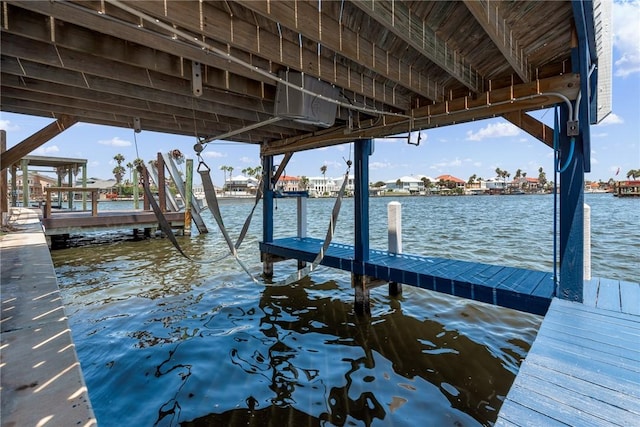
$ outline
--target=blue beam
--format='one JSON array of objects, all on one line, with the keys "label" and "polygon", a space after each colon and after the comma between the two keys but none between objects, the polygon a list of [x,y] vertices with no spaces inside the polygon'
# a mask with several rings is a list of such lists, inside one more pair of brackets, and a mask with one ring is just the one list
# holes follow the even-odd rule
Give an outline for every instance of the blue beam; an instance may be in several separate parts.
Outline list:
[{"label": "blue beam", "polygon": [[[354,260],[362,262],[367,261],[369,256],[369,195],[368,191],[369,179],[369,157],[372,153],[373,143],[371,139],[360,140],[355,142],[354,157],[355,178],[354,201],[355,245]],[[364,274],[364,271],[355,271],[356,274]]]},{"label": "blue beam", "polygon": [[273,188],[271,181],[273,173],[273,156],[264,156],[262,161],[263,179],[262,186],[263,184],[263,242],[268,243],[273,241],[273,211],[274,201],[273,203],[274,196],[272,188]]}]

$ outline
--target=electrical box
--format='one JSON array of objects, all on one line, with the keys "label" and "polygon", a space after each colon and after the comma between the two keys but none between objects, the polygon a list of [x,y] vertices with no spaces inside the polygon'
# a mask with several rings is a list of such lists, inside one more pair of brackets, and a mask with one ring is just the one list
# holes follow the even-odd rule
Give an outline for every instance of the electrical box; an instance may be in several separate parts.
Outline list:
[{"label": "electrical box", "polygon": [[280,78],[290,83],[296,87],[279,82],[277,86],[275,105],[275,116],[293,120],[303,123],[324,127],[330,127],[334,125],[337,109],[337,104],[303,92],[295,87],[303,88],[320,96],[336,100],[339,94],[339,88],[318,79],[296,71],[284,71],[279,74]]}]

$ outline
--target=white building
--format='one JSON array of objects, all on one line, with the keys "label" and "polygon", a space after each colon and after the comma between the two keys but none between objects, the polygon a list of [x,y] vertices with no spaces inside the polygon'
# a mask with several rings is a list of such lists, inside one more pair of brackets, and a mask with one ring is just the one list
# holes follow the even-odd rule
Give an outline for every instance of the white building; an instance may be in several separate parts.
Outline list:
[{"label": "white building", "polygon": [[391,189],[395,192],[399,192],[413,194],[419,194],[424,192],[424,183],[421,179],[411,176],[404,176],[394,180],[390,180],[385,182],[387,189]]},{"label": "white building", "polygon": [[308,189],[310,196],[314,197],[329,196],[337,194],[339,188],[333,178],[326,178],[321,176],[319,177],[309,177],[308,180],[309,180]]}]

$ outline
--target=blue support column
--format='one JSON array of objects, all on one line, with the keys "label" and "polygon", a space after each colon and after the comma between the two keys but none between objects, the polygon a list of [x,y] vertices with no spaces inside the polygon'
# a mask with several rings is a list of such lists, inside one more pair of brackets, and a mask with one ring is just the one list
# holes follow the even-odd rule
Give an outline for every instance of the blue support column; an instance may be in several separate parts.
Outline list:
[{"label": "blue support column", "polygon": [[[268,243],[273,242],[273,208],[274,204],[273,200],[274,196],[271,180],[273,173],[273,156],[264,156],[262,161],[263,175],[263,242]],[[267,254],[260,254],[263,262],[263,273],[264,277],[269,279],[273,277],[273,263],[270,259]]]},{"label": "blue support column", "polygon": [[[561,171],[560,176],[560,271],[558,297],[569,300],[583,302],[584,270],[584,172],[590,170],[590,130],[592,106],[595,100],[595,89],[594,84],[597,80],[588,74],[592,71],[592,65],[597,62],[593,22],[593,6],[591,1],[573,1],[572,3],[576,32],[572,49],[572,72],[580,74],[580,98],[573,105],[574,117],[570,117],[568,106],[561,105],[561,129],[559,142]],[[567,135],[567,121],[577,121],[577,136]]]},{"label": "blue support column", "polygon": [[[568,107],[563,105],[560,111],[560,131],[559,145],[561,156],[559,163],[562,167],[568,162],[566,169],[560,174],[560,271],[558,297],[573,301],[582,302],[584,274],[583,270],[584,256],[583,252],[584,236],[584,157],[582,135],[576,136],[573,143],[567,133]],[[580,126],[586,125],[581,121]]]},{"label": "blue support column", "polygon": [[373,141],[369,139],[365,140],[356,141],[354,153],[355,184],[354,195],[354,241],[355,245],[354,250],[354,269],[352,275],[352,285],[355,291],[355,300],[354,309],[357,314],[370,314],[370,307],[369,290],[367,287],[367,278],[364,273],[364,262],[368,261],[369,255],[369,176],[368,172],[369,162],[369,157],[373,151]]},{"label": "blue support column", "polygon": [[[369,156],[372,154],[373,144],[371,139],[357,141],[355,144],[354,155],[355,182],[354,199],[354,213],[355,251],[354,256],[356,261],[367,261],[369,256],[369,195],[368,191],[369,167]],[[364,270],[360,271],[355,270],[357,273],[364,274]]]}]

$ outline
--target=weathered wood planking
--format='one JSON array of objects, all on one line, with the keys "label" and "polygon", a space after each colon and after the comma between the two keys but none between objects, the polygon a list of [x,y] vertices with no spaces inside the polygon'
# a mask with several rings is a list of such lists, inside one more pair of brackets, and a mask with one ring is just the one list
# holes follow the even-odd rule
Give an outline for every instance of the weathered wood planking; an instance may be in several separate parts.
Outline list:
[{"label": "weathered wood planking", "polygon": [[[154,213],[149,211],[112,211],[110,212],[100,212],[98,216],[91,216],[90,213],[81,212],[75,213],[56,213],[52,218],[43,218],[42,223],[44,227],[46,235],[55,235],[82,232],[97,231],[103,229],[134,228],[140,228],[159,227],[157,219]],[[164,212],[165,217],[170,224],[181,227],[184,225],[184,212]]]},{"label": "weathered wood planking", "polygon": [[575,425],[628,426],[637,424],[640,417],[640,316],[618,312],[554,298],[532,346],[500,411],[496,426]]},{"label": "weathered wood planking", "polygon": [[[331,243],[322,262],[323,265],[369,276],[386,281],[396,282],[483,302],[537,314],[544,314],[551,300],[554,288],[552,274],[538,271],[491,265],[434,257],[390,253],[378,250],[370,250],[368,262],[360,263],[354,261],[354,246],[335,243]],[[322,243],[321,239],[305,238],[283,238],[270,243],[260,243],[261,252],[285,258],[312,261],[321,248]]]},{"label": "weathered wood planking", "polygon": [[585,305],[592,307],[596,307],[608,310],[618,311],[630,314],[640,315],[640,284],[630,282],[601,278],[594,278],[584,282],[583,295],[583,301]]}]

